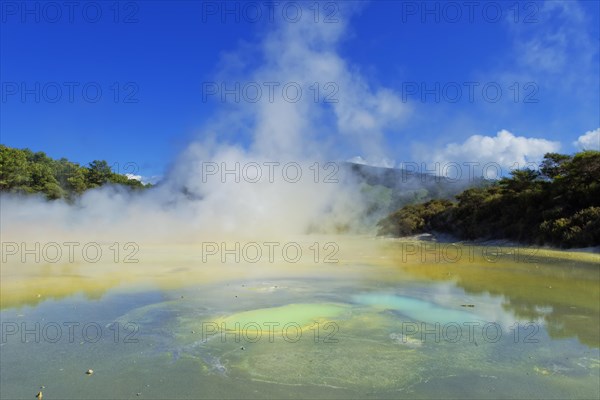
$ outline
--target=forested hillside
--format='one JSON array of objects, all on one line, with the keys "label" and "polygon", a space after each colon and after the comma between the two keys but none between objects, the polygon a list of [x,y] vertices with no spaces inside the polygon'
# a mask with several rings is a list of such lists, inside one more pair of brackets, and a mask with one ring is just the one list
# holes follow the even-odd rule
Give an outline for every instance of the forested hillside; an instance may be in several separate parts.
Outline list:
[{"label": "forested hillside", "polygon": [[93,161],[85,167],[64,158],[56,160],[49,157],[43,152],[33,152],[28,149],[17,149],[8,147],[0,144],[0,191],[25,194],[42,193],[50,200],[64,198],[70,201],[85,191],[94,188],[107,184],[117,184],[126,186],[133,189],[139,189],[150,186],[142,184],[139,180],[131,179],[124,175],[114,173],[106,161],[100,160]]},{"label": "forested hillside", "polygon": [[507,239],[536,244],[547,244],[564,247],[600,246],[600,151],[583,151],[572,156],[554,153],[546,154],[538,170],[527,169],[513,171],[510,177],[504,178],[490,186],[468,189],[457,195],[455,201],[443,200],[432,200],[421,204],[404,206],[379,222],[379,235],[403,236],[429,232],[449,233],[463,239]]}]

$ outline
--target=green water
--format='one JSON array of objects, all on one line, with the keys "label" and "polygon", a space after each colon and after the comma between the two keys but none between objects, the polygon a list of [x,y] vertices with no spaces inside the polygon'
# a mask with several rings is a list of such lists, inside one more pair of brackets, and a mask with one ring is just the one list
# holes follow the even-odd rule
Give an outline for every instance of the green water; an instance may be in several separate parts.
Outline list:
[{"label": "green water", "polygon": [[[40,389],[45,399],[186,398],[598,398],[600,385],[600,275],[598,255],[537,250],[534,257],[516,257],[515,249],[500,249],[492,261],[475,247],[473,256],[451,261],[424,258],[398,241],[335,237],[340,249],[337,263],[208,265],[200,263],[193,247],[148,249],[139,265],[2,265],[2,325],[0,398],[33,398]],[[58,325],[63,336],[57,339]]]}]

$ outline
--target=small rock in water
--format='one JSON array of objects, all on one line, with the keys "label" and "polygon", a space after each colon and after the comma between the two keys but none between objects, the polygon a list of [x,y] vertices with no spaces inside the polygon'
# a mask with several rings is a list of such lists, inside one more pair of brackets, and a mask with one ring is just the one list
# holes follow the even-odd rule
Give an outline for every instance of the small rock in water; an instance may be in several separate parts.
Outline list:
[{"label": "small rock in water", "polygon": [[87,375],[91,375],[95,372],[91,369],[88,369],[86,372]]},{"label": "small rock in water", "polygon": [[473,304],[462,304],[461,307],[468,307],[472,308],[476,306]]},{"label": "small rock in water", "polygon": [[241,350],[245,350],[245,347],[243,346],[241,346]]},{"label": "small rock in water", "polygon": [[35,397],[41,400],[42,400],[43,396],[43,394],[40,390],[40,393],[39,391]]},{"label": "small rock in water", "polygon": [[422,346],[423,342],[419,339],[413,338],[408,335],[393,333],[392,333],[388,336],[398,344],[406,346],[410,348],[417,348]]}]

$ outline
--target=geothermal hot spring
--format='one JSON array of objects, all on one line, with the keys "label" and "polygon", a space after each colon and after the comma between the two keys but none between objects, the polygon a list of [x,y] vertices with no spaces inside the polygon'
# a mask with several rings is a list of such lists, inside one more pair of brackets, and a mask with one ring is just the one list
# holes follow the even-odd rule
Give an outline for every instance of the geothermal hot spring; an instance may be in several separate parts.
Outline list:
[{"label": "geothermal hot spring", "polygon": [[[71,206],[60,201],[48,202],[32,197],[1,197],[2,263],[0,273],[1,358],[0,398],[32,399],[40,390],[47,399],[354,398],[507,398],[530,399],[597,398],[600,381],[599,331],[600,297],[599,255],[590,253],[379,238],[372,232],[377,219],[365,220],[355,181],[336,186],[329,183],[338,166],[325,162],[316,167],[314,161],[348,159],[350,153],[371,154],[377,159],[386,156],[385,129],[398,126],[410,109],[393,90],[369,87],[359,72],[337,54],[336,47],[346,24],[315,25],[306,17],[306,24],[285,23],[263,39],[257,50],[265,64],[245,74],[251,82],[300,82],[308,94],[315,81],[337,83],[341,101],[323,105],[306,95],[302,102],[266,101],[225,108],[202,132],[202,143],[192,143],[172,166],[162,184],[137,195],[107,188],[89,190]],[[282,183],[280,168],[272,180],[265,169],[256,181],[246,166],[272,164],[274,160],[301,161],[302,181],[296,182],[293,170]],[[224,183],[201,167],[206,160],[215,169],[222,161],[250,174],[244,181]],[[226,144],[236,131],[249,145]],[[247,59],[248,44],[244,44],[241,56],[231,60]],[[226,77],[245,73],[235,70],[221,72]]]},{"label": "geothermal hot spring", "polygon": [[[340,23],[312,23],[315,3],[310,1],[300,22],[277,21],[240,40],[237,50],[218,46],[218,32],[195,31],[168,12],[155,12],[161,23],[155,30],[178,35],[159,39],[186,57],[173,59],[156,50],[154,36],[122,30],[124,35],[142,39],[139,46],[118,38],[123,48],[106,45],[97,25],[79,40],[87,48],[111,51],[92,55],[98,70],[115,71],[122,58],[139,59],[143,73],[119,71],[119,79],[140,79],[141,95],[161,89],[129,111],[134,119],[121,119],[103,102],[98,119],[118,121],[116,132],[135,135],[122,143],[87,118],[91,104],[70,105],[69,114],[55,114],[54,103],[41,120],[43,143],[18,141],[36,149],[53,140],[52,150],[65,157],[83,147],[100,158],[141,156],[155,131],[176,144],[194,138],[158,186],[137,195],[106,187],[87,191],[71,205],[28,197],[1,196],[0,341],[0,399],[32,399],[41,391],[44,399],[215,399],[288,398],[533,399],[598,398],[600,383],[600,255],[596,253],[381,238],[373,232],[377,219],[361,220],[361,202],[351,181],[347,186],[327,184],[338,167],[329,161],[314,167],[316,161],[347,160],[358,154],[379,162],[423,139],[423,152],[403,161],[434,161],[442,137],[452,138],[501,125],[530,127],[543,132],[524,107],[514,116],[506,107],[518,82],[507,87],[499,110],[486,103],[472,114],[442,104],[429,108],[399,91],[419,67],[403,61],[422,58],[431,79],[467,80],[535,77],[535,70],[504,70],[500,59],[508,60],[507,68],[531,59],[541,66],[541,89],[574,86],[566,73],[546,67],[546,42],[569,48],[566,36],[577,41],[574,52],[592,60],[584,37],[567,25],[553,25],[556,2],[540,8],[540,21],[551,25],[540,37],[514,36],[518,48],[534,48],[534,54],[508,53],[485,41],[499,36],[455,29],[445,38],[491,66],[490,76],[444,47],[443,55],[413,39],[424,33],[439,43],[440,30],[425,28],[395,37],[381,24],[381,35],[393,38],[394,48],[383,48],[379,42],[347,27],[351,16],[360,14],[364,2],[325,2],[320,18],[328,18],[333,5]],[[200,81],[224,88],[264,89],[261,101],[234,101],[223,92],[200,104]],[[284,160],[302,163],[302,181],[296,183],[292,169],[283,183],[279,168],[273,182],[266,171],[254,181],[254,170],[245,167]],[[226,185],[202,169],[202,161],[215,168],[226,162],[249,174],[244,180]],[[194,42],[200,38],[220,49],[214,75],[187,75],[179,64],[212,64],[217,53],[205,53]],[[58,80],[97,79],[78,53],[70,76],[57,64]],[[515,137],[516,149],[498,150],[498,157],[511,162],[529,141],[545,144],[546,140]],[[304,90],[302,100],[283,100],[281,89],[291,84]],[[468,34],[493,51],[483,58],[463,40]],[[350,46],[358,46],[364,65],[342,57]],[[553,138],[562,126],[575,131],[561,115],[550,121]],[[577,78],[590,68],[573,61],[564,67]],[[25,113],[19,108],[16,119],[37,119],[38,103]],[[360,47],[368,46],[387,64],[382,68]],[[580,84],[576,99],[583,105],[595,104],[578,93],[594,84]],[[573,27],[585,24],[572,2]],[[190,128],[180,138],[171,121]],[[20,82],[22,71],[33,70],[29,63],[12,74]],[[62,54],[73,42],[53,52],[44,47],[42,54]],[[173,74],[185,76],[186,84],[170,80]],[[200,15],[182,11],[196,25]],[[451,68],[434,65],[444,59],[451,60]],[[99,151],[113,145],[116,151],[100,156]],[[147,11],[139,28],[151,25]],[[276,101],[267,93],[277,83]],[[388,13],[394,24],[404,15]],[[512,134],[502,130],[497,137],[506,138]],[[480,160],[459,156],[447,160]],[[156,61],[161,68],[145,70]],[[107,74],[106,83],[118,78]]]},{"label": "geothermal hot spring", "polygon": [[81,247],[75,247],[71,263],[66,252],[61,261],[47,262],[56,256],[55,249],[41,250],[39,263],[30,255],[23,264],[21,252],[7,247],[1,273],[2,358],[1,398],[32,398],[42,389],[46,399],[183,398],[593,398],[599,389],[599,325],[598,254],[537,249],[449,244],[355,235],[312,235],[281,237],[276,245],[261,241],[217,241],[174,245],[99,242],[103,256],[95,263],[95,247],[82,259]]}]

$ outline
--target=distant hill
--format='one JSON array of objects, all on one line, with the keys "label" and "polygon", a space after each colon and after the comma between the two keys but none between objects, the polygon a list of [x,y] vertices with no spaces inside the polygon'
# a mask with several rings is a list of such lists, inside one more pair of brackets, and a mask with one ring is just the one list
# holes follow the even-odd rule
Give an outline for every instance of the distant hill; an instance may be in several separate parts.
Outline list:
[{"label": "distant hill", "polygon": [[345,179],[357,182],[363,186],[363,195],[369,204],[368,213],[388,213],[406,205],[419,203],[434,199],[452,199],[464,190],[471,187],[483,187],[491,185],[492,181],[481,178],[471,179],[451,179],[437,175],[412,171],[407,169],[378,167],[348,162],[342,162],[340,166],[341,174]]}]

